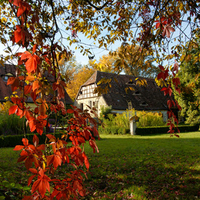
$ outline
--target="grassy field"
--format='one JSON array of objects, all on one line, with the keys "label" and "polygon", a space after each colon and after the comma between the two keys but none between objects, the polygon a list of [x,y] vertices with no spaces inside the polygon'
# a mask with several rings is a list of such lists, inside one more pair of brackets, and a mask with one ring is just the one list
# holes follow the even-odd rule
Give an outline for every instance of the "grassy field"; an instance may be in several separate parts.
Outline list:
[{"label": "grassy field", "polygon": [[[101,139],[97,143],[100,152],[93,154],[91,149],[87,144],[85,148],[91,164],[88,179],[84,180],[88,196],[83,199],[114,199],[155,200],[167,199],[174,200],[178,199],[187,200],[200,199],[200,132],[194,132],[190,133],[182,133],[179,138],[171,137],[167,134],[155,136],[135,136],[101,135]],[[10,199],[15,199],[18,194],[22,195],[30,190],[26,185],[27,181],[26,170],[19,164],[14,166],[18,156],[16,152],[12,151],[12,148],[0,148],[0,169],[1,173],[0,178],[0,194],[6,191]]]}]

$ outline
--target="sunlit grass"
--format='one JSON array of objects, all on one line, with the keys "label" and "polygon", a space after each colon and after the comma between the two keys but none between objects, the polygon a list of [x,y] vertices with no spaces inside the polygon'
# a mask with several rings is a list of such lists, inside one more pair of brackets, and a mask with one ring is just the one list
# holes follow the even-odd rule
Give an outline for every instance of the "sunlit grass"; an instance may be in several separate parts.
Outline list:
[{"label": "sunlit grass", "polygon": [[[171,137],[167,134],[151,136],[109,135],[101,135],[101,140],[96,142],[100,152],[95,154],[87,143],[85,149],[90,161],[90,169],[88,173],[88,179],[84,180],[88,196],[83,199],[123,199],[146,200],[181,199],[183,200],[200,199],[200,160],[199,156],[200,152],[200,132],[193,132],[189,133],[181,133],[179,138]],[[15,194],[28,192],[30,188],[26,187],[27,181],[26,169],[21,165],[16,163],[19,153],[13,151],[13,148],[0,148],[0,169],[1,173],[0,180],[0,186],[7,187],[7,190],[13,192],[12,188],[18,189]],[[59,174],[62,176],[63,172]],[[59,169],[60,172],[63,170]],[[16,197],[12,199],[17,199]]]}]

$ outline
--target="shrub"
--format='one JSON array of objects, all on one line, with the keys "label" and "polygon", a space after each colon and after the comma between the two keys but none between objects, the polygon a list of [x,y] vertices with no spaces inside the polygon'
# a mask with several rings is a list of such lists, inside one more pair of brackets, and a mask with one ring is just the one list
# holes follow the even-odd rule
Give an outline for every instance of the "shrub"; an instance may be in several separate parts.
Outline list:
[{"label": "shrub", "polygon": [[103,119],[108,119],[108,114],[110,114],[112,109],[112,106],[101,106],[100,111],[100,118]]},{"label": "shrub", "polygon": [[137,127],[141,127],[154,126],[162,126],[166,123],[163,122],[163,118],[161,113],[154,112],[150,112],[141,111],[137,112],[138,117],[139,115],[139,121],[137,123]]},{"label": "shrub", "polygon": [[0,116],[0,135],[16,135],[23,134],[23,128],[25,128],[25,123],[24,119],[19,117],[20,116],[14,115],[10,115],[6,113],[5,114],[1,113]]},{"label": "shrub", "polygon": [[[100,126],[101,127],[99,133],[110,134],[125,134],[130,132],[130,120],[129,122],[130,117],[135,115],[136,113],[134,109],[130,110],[132,111],[128,111],[121,113],[123,114],[116,114],[116,117],[115,115],[111,113],[107,113],[106,118],[102,118],[102,119],[105,129],[104,129]],[[137,116],[139,117],[139,121],[137,123],[137,127],[156,126],[163,126],[164,124],[162,116],[160,113],[147,112],[143,111],[137,111]],[[116,131],[115,133],[113,132]]]}]

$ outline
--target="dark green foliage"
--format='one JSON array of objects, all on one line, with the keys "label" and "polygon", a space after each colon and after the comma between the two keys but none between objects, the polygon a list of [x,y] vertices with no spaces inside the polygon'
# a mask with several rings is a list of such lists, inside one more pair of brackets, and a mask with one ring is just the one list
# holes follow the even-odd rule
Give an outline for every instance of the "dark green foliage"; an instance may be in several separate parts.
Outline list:
[{"label": "dark green foliage", "polygon": [[[22,135],[10,135],[6,136],[0,136],[0,147],[15,147],[17,145],[22,145],[22,138],[24,138],[24,136]],[[39,139],[40,143],[39,141],[40,144],[44,144],[46,139],[46,135],[44,134],[42,135],[37,135]],[[35,134],[27,134],[26,137],[32,145],[32,143],[33,135]],[[55,135],[56,139],[57,137],[61,137],[62,135],[62,133],[56,133]]]},{"label": "dark green foliage", "polygon": [[131,131],[127,128],[114,126],[107,126],[104,128],[101,126],[98,128],[99,134],[110,134],[115,135],[113,134],[123,135],[131,133],[129,132]]},{"label": "dark green foliage", "polygon": [[199,58],[200,46],[200,40],[194,44],[189,46],[189,50],[187,53],[183,52],[183,62],[180,66],[180,71],[179,69],[178,77],[180,78],[181,86],[180,84],[181,91],[180,95],[177,91],[173,92],[175,93],[175,97],[182,108],[181,113],[182,116],[186,119],[186,123],[191,124],[200,124],[200,108],[199,104],[200,100],[200,62]]},{"label": "dark green foliage", "polygon": [[25,123],[24,118],[21,118],[16,115],[2,114],[0,114],[0,135],[22,135],[24,133],[23,128],[24,127],[25,129]]},{"label": "dark green foliage", "polygon": [[[169,131],[169,127],[165,126],[160,126],[162,127],[150,127],[136,128],[136,134],[139,135],[151,135],[160,134],[167,133]],[[198,131],[199,129],[199,125],[189,126],[191,125],[179,125],[178,128],[180,131],[181,132],[187,132]],[[177,130],[176,128],[175,130]]]},{"label": "dark green foliage", "polygon": [[108,114],[110,114],[112,109],[112,107],[110,106],[107,107],[103,106],[101,108],[100,114],[100,118],[103,119],[103,118],[108,119]]}]

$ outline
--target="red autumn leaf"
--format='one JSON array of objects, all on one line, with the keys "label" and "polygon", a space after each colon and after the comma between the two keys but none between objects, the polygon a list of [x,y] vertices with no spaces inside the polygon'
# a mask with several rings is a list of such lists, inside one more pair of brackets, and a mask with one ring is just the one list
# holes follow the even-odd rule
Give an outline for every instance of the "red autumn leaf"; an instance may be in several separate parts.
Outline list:
[{"label": "red autumn leaf", "polygon": [[26,7],[23,5],[21,5],[18,9],[17,13],[17,17],[21,16],[26,10]]},{"label": "red autumn leaf", "polygon": [[37,44],[36,43],[33,47],[33,55],[35,53],[37,48]]},{"label": "red autumn leaf", "polygon": [[37,80],[36,79],[33,83],[33,87],[32,90],[34,91],[39,88],[40,88],[40,82]]},{"label": "red autumn leaf", "polygon": [[21,16],[26,10],[26,14],[30,9],[31,11],[31,6],[26,2],[20,1],[18,10],[17,15],[17,17]]},{"label": "red autumn leaf", "polygon": [[[30,185],[33,179],[36,175],[33,175],[29,177],[28,182],[28,187]],[[33,169],[32,167],[31,169]],[[30,170],[30,169],[29,168],[29,170]],[[36,171],[37,171],[37,170],[36,169]]]},{"label": "red autumn leaf", "polygon": [[26,95],[30,93],[32,88],[32,86],[30,85],[26,85],[24,88],[24,95]]},{"label": "red autumn leaf", "polygon": [[89,169],[89,162],[88,158],[85,153],[82,153],[83,159],[84,157],[84,162],[87,169]]},{"label": "red autumn leaf", "polygon": [[96,141],[90,140],[89,141],[89,145],[93,148],[93,152],[94,154],[96,149],[97,153],[99,153],[98,147],[97,146],[95,142]]},{"label": "red autumn leaf", "polygon": [[48,165],[53,164],[54,168],[54,169],[58,169],[57,168],[60,164],[60,167],[62,163],[61,154],[58,152],[56,152],[56,153],[47,157],[47,165],[50,166]]},{"label": "red autumn leaf", "polygon": [[[47,189],[50,193],[50,186],[49,182],[51,179],[45,175],[44,174],[43,170],[42,169],[39,171],[39,174],[42,175],[38,177],[38,180],[37,180],[33,183],[31,192],[34,193],[37,189],[43,199],[44,197]],[[42,170],[42,173],[41,171]]]},{"label": "red autumn leaf", "polygon": [[12,150],[17,151],[23,149],[25,147],[22,145],[16,145],[14,149]]},{"label": "red autumn leaf", "polygon": [[36,125],[35,120],[30,120],[29,123],[30,131],[32,132],[36,130]]},{"label": "red autumn leaf", "polygon": [[23,46],[25,42],[25,32],[20,25],[16,25],[16,30],[14,32],[14,39],[17,44],[19,42],[22,41]]},{"label": "red autumn leaf", "polygon": [[23,138],[22,141],[24,145],[24,146],[28,146],[29,142],[27,138]]},{"label": "red autumn leaf", "polygon": [[34,174],[38,174],[38,172],[35,168],[31,168],[28,170]]},{"label": "red autumn leaf", "polygon": [[162,35],[164,37],[166,34],[166,37],[170,38],[170,32],[174,32],[176,30],[173,28],[169,26],[171,25],[168,25],[164,26],[164,27]]},{"label": "red autumn leaf", "polygon": [[69,109],[68,108],[67,113],[74,113],[74,110],[73,109]]},{"label": "red autumn leaf", "polygon": [[14,83],[16,78],[14,77],[10,77],[7,81],[7,85],[13,84]]},{"label": "red autumn leaf", "polygon": [[27,60],[25,64],[26,65],[26,69],[28,73],[35,72],[37,68],[37,66],[40,61],[39,57],[36,55],[32,55],[30,52],[26,51],[21,55],[21,60],[24,61],[22,60]]},{"label": "red autumn leaf", "polygon": [[42,103],[39,107],[39,112],[41,115],[45,115],[46,113],[46,109],[47,111],[45,103]]},{"label": "red autumn leaf", "polygon": [[14,105],[10,107],[9,110],[9,115],[13,114],[17,111],[18,107],[17,105]]},{"label": "red autumn leaf", "polygon": [[85,143],[85,139],[83,137],[79,137],[77,138],[80,143]]},{"label": "red autumn leaf", "polygon": [[33,139],[33,143],[35,147],[38,146],[39,142],[39,138],[34,134]]},{"label": "red autumn leaf", "polygon": [[53,134],[48,134],[45,136],[49,138],[47,139],[51,139],[49,140],[54,139],[55,142],[56,140],[55,136],[51,135]]}]

